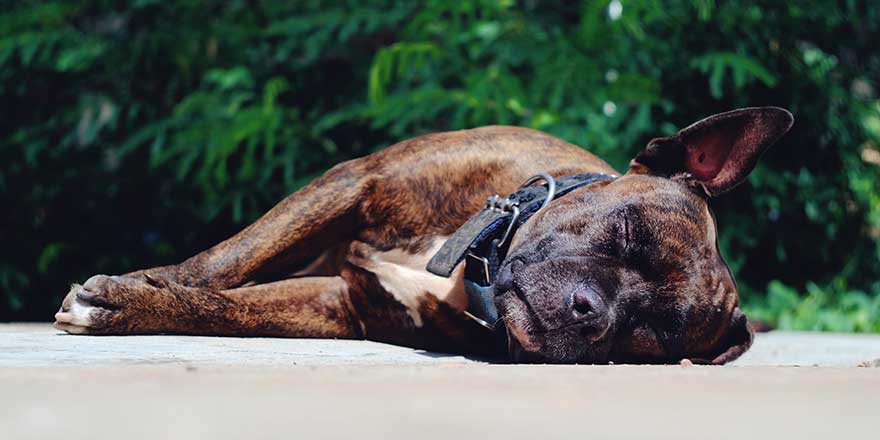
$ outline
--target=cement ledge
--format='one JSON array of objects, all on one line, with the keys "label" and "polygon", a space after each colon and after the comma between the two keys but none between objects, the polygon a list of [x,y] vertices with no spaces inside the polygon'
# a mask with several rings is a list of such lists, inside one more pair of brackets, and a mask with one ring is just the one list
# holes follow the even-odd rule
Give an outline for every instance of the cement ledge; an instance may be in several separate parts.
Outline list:
[{"label": "cement ledge", "polygon": [[[174,364],[198,366],[281,367],[299,365],[433,365],[472,363],[480,362],[462,356],[431,352],[366,341],[303,339],[202,337],[165,335],[153,336],[108,336],[96,337],[68,335],[53,329],[49,324],[0,324],[0,367],[116,366],[125,365]],[[753,348],[731,365],[744,366],[810,366],[851,367],[880,363],[880,335],[775,331],[757,335]]]}]

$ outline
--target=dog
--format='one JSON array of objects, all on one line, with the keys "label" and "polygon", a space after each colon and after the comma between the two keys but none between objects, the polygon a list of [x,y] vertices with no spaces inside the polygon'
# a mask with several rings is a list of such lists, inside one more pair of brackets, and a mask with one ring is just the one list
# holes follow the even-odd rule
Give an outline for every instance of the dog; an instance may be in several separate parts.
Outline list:
[{"label": "dog", "polygon": [[[365,339],[429,350],[485,356],[519,362],[568,363],[674,363],[684,359],[717,365],[734,360],[750,347],[754,333],[739,306],[736,283],[718,248],[716,223],[707,201],[744,181],[763,152],[790,129],[794,117],[778,107],[754,107],[712,115],[668,137],[654,138],[631,162],[628,171],[621,176],[604,161],[581,148],[544,133],[526,128],[494,126],[424,135],[394,145],[371,155],[341,163],[281,202],[235,236],[179,264],[146,269],[119,276],[97,275],[70,289],[55,317],[55,327],[67,333],[96,335],[171,334]],[[485,213],[502,226],[488,246],[495,261],[477,253],[471,238],[482,231],[476,219]],[[517,204],[494,194],[529,194],[542,205],[525,220],[512,218]],[[471,309],[481,305],[498,315],[493,323]],[[550,194],[553,186],[562,186],[566,195]],[[474,282],[471,271],[487,278]]]}]

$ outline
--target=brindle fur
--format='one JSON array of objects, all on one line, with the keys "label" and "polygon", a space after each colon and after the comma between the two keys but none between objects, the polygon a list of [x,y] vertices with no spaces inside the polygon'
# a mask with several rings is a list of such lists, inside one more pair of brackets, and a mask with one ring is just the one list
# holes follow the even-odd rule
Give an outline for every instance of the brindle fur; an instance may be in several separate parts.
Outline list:
[{"label": "brindle fur", "polygon": [[[275,206],[260,219],[231,238],[179,264],[148,269],[114,277],[92,276],[83,286],[74,285],[56,316],[56,328],[75,334],[141,334],[170,333],[202,335],[361,338],[428,349],[493,355],[497,350],[492,335],[462,315],[460,307],[427,293],[419,301],[420,326],[416,325],[404,306],[382,287],[376,275],[353,262],[369,253],[398,250],[411,254],[424,253],[434,238],[449,236],[483,205],[488,194],[510,194],[526,177],[543,172],[555,176],[591,172],[616,173],[607,163],[581,148],[541,132],[523,128],[496,126],[432,134],[404,141],[372,155],[340,164]],[[536,262],[552,254],[529,237],[561,235],[591,237],[592,243],[579,246],[609,246],[619,234],[603,220],[590,223],[583,212],[598,204],[610,217],[631,219],[631,230],[650,241],[665,227],[669,233],[661,246],[651,241],[632,263],[655,272],[650,282],[672,298],[683,295],[716,311],[696,318],[698,329],[680,337],[681,351],[714,352],[738,317],[736,290],[712,237],[706,238],[706,200],[692,188],[707,188],[679,175],[652,176],[646,164],[635,161],[629,173],[611,184],[604,182],[590,185],[552,203],[515,234],[510,255]],[[654,349],[639,341],[637,327],[624,329],[637,336],[617,336],[614,350],[626,349],[650,359]],[[676,301],[660,301],[651,320],[681,322],[673,315],[682,311],[663,307]],[[655,193],[660,186],[673,204],[631,202],[632,197]],[[720,297],[694,294],[713,282],[725,284]],[[88,322],[75,315],[77,306],[93,307]],[[655,161],[657,144],[650,144],[643,162]],[[699,267],[682,267],[682,262],[703,261]],[[625,202],[615,209],[614,196]]]}]

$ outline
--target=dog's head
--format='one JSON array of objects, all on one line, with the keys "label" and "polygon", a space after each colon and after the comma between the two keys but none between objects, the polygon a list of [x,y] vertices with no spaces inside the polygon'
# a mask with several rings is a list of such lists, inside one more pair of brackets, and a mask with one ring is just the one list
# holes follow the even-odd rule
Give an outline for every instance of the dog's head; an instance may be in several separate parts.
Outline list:
[{"label": "dog's head", "polygon": [[609,361],[665,363],[687,358],[717,365],[735,359],[749,348],[753,335],[744,314],[739,310],[736,284],[718,249],[716,224],[706,200],[731,189],[745,179],[762,153],[793,125],[791,113],[777,107],[742,109],[712,116],[688,127],[670,137],[655,139],[632,161],[628,173],[614,181],[593,184],[558,199],[527,221],[517,232],[495,283],[496,302],[508,329],[511,355],[515,361],[604,363]]}]

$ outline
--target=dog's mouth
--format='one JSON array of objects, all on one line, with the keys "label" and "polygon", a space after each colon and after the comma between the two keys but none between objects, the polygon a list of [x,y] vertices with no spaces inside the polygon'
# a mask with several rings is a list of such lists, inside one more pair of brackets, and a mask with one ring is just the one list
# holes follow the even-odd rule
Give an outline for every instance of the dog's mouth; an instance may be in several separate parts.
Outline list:
[{"label": "dog's mouth", "polygon": [[499,307],[504,325],[508,338],[509,351],[512,357],[515,353],[523,355],[530,351],[534,352],[538,351],[540,347],[531,335],[531,330],[532,322],[526,301],[518,293],[513,290],[509,290],[499,296]]},{"label": "dog's mouth", "polygon": [[594,363],[594,346],[605,340],[611,326],[607,324],[598,329],[593,323],[581,321],[569,322],[549,328],[539,323],[534,311],[518,292],[508,291],[499,297],[499,307],[507,336],[507,347],[510,360],[516,363],[569,363],[573,362]]},{"label": "dog's mouth", "polygon": [[538,339],[542,333],[536,328],[532,310],[522,294],[518,289],[514,288],[505,291],[497,297],[497,302],[507,336],[508,353],[511,361],[515,363],[533,363],[542,361],[542,345]]},{"label": "dog's mouth", "polygon": [[[605,363],[604,357],[598,354],[593,342],[579,336],[577,332],[578,326],[570,326],[566,328],[569,337],[554,338],[551,333],[547,332],[537,337],[527,334],[518,326],[509,324],[505,326],[507,334],[508,355],[511,362],[516,363],[582,363],[586,364]],[[556,339],[548,342],[548,338]],[[537,340],[544,341],[539,343],[534,342]],[[556,334],[563,333],[560,329]],[[575,356],[571,353],[580,353]]]},{"label": "dog's mouth", "polygon": [[511,362],[516,363],[525,363],[533,360],[533,356],[527,351],[525,349],[517,336],[517,334],[509,324],[506,327],[508,346],[508,352]]}]

